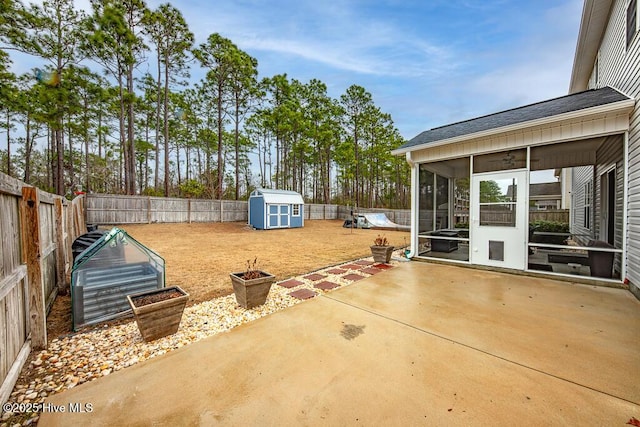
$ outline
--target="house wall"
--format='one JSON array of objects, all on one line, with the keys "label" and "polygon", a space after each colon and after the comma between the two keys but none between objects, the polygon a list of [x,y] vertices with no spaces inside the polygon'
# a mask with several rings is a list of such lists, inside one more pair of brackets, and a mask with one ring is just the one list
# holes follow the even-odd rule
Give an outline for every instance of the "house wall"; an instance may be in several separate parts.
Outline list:
[{"label": "house wall", "polygon": [[606,29],[602,39],[596,61],[594,65],[589,83],[589,88],[597,88],[608,85],[613,87],[636,100],[636,106],[629,119],[630,127],[628,136],[629,158],[628,204],[627,253],[627,277],[634,287],[635,294],[640,296],[640,233],[640,37],[636,35],[627,49],[626,44],[626,15],[628,0],[615,0],[611,11]]},{"label": "house wall", "polygon": [[594,207],[592,203],[591,212],[591,227],[587,228],[584,226],[585,222],[585,185],[589,180],[593,180],[593,166],[584,166],[572,168],[572,181],[574,184],[574,190],[572,196],[571,225],[571,231],[576,241],[579,245],[586,245],[589,240],[593,239],[594,233],[593,217]]},{"label": "house wall", "polygon": [[[623,147],[621,137],[609,137],[605,142],[598,150],[596,155],[598,160],[596,168],[594,181],[595,191],[595,199],[596,213],[603,213],[601,179],[602,175],[608,173],[614,167],[616,172],[615,178],[616,180],[616,199],[615,204],[616,218],[614,244],[616,248],[621,249],[623,236],[622,234],[624,218],[622,214],[623,212],[624,196],[623,198],[624,185]],[[603,240],[603,235],[600,230],[602,225],[600,219],[600,215],[596,215],[595,235],[598,239]]]},{"label": "house wall", "polygon": [[[624,172],[623,149],[623,142],[621,136],[611,136],[601,145],[597,151],[597,164],[594,175],[594,190],[595,188],[594,203],[595,208],[594,212],[595,232],[596,239],[601,240],[605,240],[603,231],[601,230],[604,213],[602,203],[602,190],[601,181],[602,175],[606,174],[615,168],[616,191],[615,192],[615,223],[614,246],[621,250],[623,246],[623,227],[624,217],[623,213],[624,197]],[[614,271],[620,272],[622,267],[620,256],[615,256]]]}]

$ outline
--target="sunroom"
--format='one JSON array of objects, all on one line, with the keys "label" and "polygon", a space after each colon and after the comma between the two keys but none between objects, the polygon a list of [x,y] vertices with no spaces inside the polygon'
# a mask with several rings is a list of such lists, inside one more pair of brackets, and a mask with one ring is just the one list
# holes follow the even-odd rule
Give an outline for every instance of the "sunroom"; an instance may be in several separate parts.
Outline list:
[{"label": "sunroom", "polygon": [[[625,238],[626,232],[628,139],[629,115],[635,101],[609,87],[574,94],[425,131],[393,152],[398,155],[404,154],[412,167],[412,202],[411,259],[468,264],[480,267],[513,270],[549,275],[590,277],[597,280],[619,282],[625,278]],[[534,186],[551,182],[558,191],[557,200],[541,204]]]}]

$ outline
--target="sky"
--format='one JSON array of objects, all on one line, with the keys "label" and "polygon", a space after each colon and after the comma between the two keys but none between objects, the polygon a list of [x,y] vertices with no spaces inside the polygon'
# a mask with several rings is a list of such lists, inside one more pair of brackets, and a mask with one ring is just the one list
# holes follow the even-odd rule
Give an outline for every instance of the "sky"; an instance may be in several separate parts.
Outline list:
[{"label": "sky", "polygon": [[[392,117],[402,136],[408,140],[427,129],[567,94],[582,9],[582,0],[334,0],[330,2],[315,0],[179,0],[171,3],[181,11],[195,36],[197,45],[204,43],[210,34],[219,33],[257,59],[260,78],[286,73],[289,78],[305,82],[315,78],[327,84],[330,97],[339,98],[353,83],[362,86],[371,93],[375,104]],[[14,71],[25,72],[38,65],[28,58],[14,58]],[[195,64],[191,75],[196,81],[203,77],[203,71]],[[88,0],[76,0],[76,7],[90,12]],[[154,8],[167,1],[147,0],[147,6]],[[140,72],[154,71],[154,64],[141,65]]]}]

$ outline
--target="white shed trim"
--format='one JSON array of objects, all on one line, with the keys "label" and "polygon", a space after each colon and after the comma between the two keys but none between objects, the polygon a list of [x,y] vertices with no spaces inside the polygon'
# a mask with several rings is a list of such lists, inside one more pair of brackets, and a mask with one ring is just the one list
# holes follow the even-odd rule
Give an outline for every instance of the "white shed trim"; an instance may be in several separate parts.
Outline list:
[{"label": "white shed trim", "polygon": [[303,205],[304,203],[302,196],[298,193],[293,191],[282,190],[260,189],[256,189],[252,195],[259,196],[263,196],[265,204],[298,204]]}]

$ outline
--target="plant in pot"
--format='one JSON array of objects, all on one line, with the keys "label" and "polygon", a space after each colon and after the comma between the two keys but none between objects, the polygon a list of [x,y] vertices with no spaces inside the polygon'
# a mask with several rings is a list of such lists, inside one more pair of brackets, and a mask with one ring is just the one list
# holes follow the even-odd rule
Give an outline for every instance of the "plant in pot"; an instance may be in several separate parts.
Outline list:
[{"label": "plant in pot", "polygon": [[394,247],[389,245],[389,243],[386,237],[378,235],[371,247],[371,252],[373,256],[374,261],[380,263],[389,263],[391,258]]},{"label": "plant in pot", "polygon": [[249,309],[264,304],[270,290],[271,286],[275,280],[275,276],[258,269],[257,266],[257,257],[252,261],[247,259],[247,266],[245,271],[236,273],[231,273],[230,275],[237,303],[245,309]]},{"label": "plant in pot", "polygon": [[189,297],[187,293],[178,286],[170,286],[172,287],[151,290],[133,294],[127,295],[127,299],[135,317],[138,328],[145,341],[149,342],[168,335],[174,334],[178,330],[183,312]]}]

